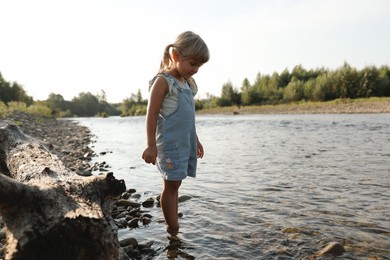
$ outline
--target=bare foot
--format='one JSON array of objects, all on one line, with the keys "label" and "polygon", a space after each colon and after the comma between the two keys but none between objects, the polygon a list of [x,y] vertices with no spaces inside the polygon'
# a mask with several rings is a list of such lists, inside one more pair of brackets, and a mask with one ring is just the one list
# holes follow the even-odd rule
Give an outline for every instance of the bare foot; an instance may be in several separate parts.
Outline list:
[{"label": "bare foot", "polygon": [[177,227],[177,229],[173,229],[168,227],[167,230],[168,233],[172,236],[176,236],[178,234],[179,230]]}]

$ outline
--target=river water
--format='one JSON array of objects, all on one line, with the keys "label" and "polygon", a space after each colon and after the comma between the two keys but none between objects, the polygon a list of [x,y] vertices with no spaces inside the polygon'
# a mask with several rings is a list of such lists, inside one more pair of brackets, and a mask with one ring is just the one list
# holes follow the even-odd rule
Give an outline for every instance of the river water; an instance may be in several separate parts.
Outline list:
[{"label": "river water", "polygon": [[[193,197],[179,205],[181,231],[179,242],[173,246],[167,238],[160,207],[146,209],[154,216],[151,224],[135,229],[123,229],[119,231],[119,239],[134,237],[141,243],[153,242],[152,248],[158,252],[152,259],[167,259],[173,255],[180,259],[306,259],[333,241],[341,243],[347,249],[340,259],[389,259],[390,251],[390,114],[357,114],[305,115],[197,115],[197,132],[205,150],[205,157],[199,161],[197,178],[188,178],[183,181],[179,194]],[[141,201],[149,197],[156,197],[161,190],[162,180],[155,166],[146,164],[140,159],[146,143],[144,117],[113,117],[109,118],[84,118],[76,119],[80,124],[88,127],[95,136],[91,147],[97,153],[106,152],[94,159],[98,162],[105,161],[116,178],[125,180],[127,188],[135,188],[141,195]],[[320,259],[333,259],[330,255]]]}]

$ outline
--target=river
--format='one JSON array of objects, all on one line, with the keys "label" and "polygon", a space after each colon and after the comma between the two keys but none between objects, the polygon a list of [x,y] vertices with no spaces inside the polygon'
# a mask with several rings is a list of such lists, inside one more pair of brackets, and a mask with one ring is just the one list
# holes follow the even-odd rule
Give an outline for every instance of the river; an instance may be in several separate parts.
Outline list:
[{"label": "river", "polygon": [[[300,114],[292,115],[197,115],[197,132],[205,150],[205,157],[199,161],[197,178],[185,178],[180,189],[180,196],[185,195],[193,197],[179,205],[181,231],[179,235],[180,243],[173,248],[169,246],[160,207],[148,209],[154,217],[151,224],[135,229],[119,229],[119,239],[134,237],[141,243],[152,241],[157,254],[153,259],[166,259],[174,253],[180,259],[301,259],[309,257],[332,241],[340,242],[346,250],[341,259],[386,259],[390,254],[390,114]],[[125,180],[127,188],[136,188],[142,199],[158,196],[163,182],[155,166],[146,164],[140,159],[146,143],[144,117],[113,117],[108,118],[80,118],[75,120],[89,128],[94,135],[92,148],[97,154],[104,153],[94,159],[98,162],[105,161],[116,178]]]}]

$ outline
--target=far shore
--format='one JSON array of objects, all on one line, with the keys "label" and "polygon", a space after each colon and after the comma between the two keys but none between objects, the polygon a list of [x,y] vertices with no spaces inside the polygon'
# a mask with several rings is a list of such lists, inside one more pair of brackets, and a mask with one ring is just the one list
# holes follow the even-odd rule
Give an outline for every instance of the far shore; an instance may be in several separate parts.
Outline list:
[{"label": "far shore", "polygon": [[240,106],[221,107],[209,109],[203,109],[197,112],[197,114],[351,114],[374,113],[390,113],[390,98],[370,98],[366,99],[341,99],[325,102],[302,102],[286,104],[253,106]]}]

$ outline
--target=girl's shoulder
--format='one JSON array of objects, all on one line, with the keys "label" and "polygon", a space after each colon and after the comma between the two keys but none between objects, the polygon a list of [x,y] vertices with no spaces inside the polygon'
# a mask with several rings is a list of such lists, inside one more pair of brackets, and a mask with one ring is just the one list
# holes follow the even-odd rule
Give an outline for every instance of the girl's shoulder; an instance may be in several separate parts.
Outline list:
[{"label": "girl's shoulder", "polygon": [[173,76],[170,75],[166,73],[158,73],[157,75],[153,77],[153,79],[149,81],[149,90],[150,90],[152,86],[159,77],[164,78],[166,80],[169,87],[170,89],[172,85],[173,87],[174,81],[174,80]]},{"label": "girl's shoulder", "polygon": [[150,91],[153,85],[157,80],[157,79],[162,78],[160,79],[165,79],[166,82],[168,87],[167,92],[167,96],[173,93],[175,87],[174,86],[174,80],[173,76],[170,75],[166,73],[158,73],[157,75],[153,77],[153,79],[149,81],[149,91]]}]

